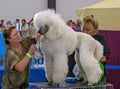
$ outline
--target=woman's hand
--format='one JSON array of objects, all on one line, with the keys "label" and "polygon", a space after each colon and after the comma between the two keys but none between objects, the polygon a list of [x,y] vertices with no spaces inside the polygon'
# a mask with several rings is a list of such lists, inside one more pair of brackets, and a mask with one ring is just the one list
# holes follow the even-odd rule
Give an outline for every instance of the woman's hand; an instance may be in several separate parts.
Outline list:
[{"label": "woman's hand", "polygon": [[34,44],[32,44],[29,49],[28,53],[33,54],[37,49],[36,45]]},{"label": "woman's hand", "polygon": [[106,62],[107,59],[106,56],[103,55],[100,60],[102,61],[100,62]]},{"label": "woman's hand", "polygon": [[32,34],[32,38],[35,38],[36,40],[40,40],[38,39],[42,36],[38,33],[37,33],[33,35]]}]

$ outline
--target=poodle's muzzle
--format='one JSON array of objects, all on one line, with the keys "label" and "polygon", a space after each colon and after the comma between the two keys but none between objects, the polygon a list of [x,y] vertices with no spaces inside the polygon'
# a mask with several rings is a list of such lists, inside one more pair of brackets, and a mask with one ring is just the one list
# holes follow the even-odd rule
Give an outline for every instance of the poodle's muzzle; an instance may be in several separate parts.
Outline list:
[{"label": "poodle's muzzle", "polygon": [[48,30],[49,29],[47,25],[43,26],[45,27],[41,26],[37,33],[41,33],[39,34],[44,35]]}]

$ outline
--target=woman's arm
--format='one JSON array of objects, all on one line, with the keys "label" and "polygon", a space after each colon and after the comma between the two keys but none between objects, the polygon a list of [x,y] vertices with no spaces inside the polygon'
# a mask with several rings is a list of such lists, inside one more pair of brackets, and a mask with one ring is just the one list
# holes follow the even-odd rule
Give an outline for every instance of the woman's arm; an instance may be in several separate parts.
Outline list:
[{"label": "woman's arm", "polygon": [[15,64],[14,69],[18,71],[24,71],[24,70],[30,61],[32,57],[31,55],[36,51],[36,46],[33,44],[32,44],[29,49],[29,50],[26,54],[22,60]]}]

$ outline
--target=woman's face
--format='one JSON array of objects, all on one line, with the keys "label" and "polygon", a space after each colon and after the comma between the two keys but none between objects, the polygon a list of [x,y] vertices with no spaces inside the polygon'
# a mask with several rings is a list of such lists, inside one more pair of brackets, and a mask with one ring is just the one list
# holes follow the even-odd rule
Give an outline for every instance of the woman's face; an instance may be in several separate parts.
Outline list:
[{"label": "woman's face", "polygon": [[84,24],[83,27],[82,32],[86,33],[92,36],[96,34],[97,33],[96,28],[95,30],[92,24]]},{"label": "woman's face", "polygon": [[13,29],[11,33],[10,38],[8,39],[11,45],[11,43],[16,43],[21,42],[21,38],[20,33],[18,30],[14,29]]}]

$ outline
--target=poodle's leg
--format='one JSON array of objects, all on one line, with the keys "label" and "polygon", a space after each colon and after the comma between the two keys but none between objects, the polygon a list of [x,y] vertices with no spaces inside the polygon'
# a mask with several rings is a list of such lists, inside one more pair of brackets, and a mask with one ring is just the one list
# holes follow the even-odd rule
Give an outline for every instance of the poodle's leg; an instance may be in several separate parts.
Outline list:
[{"label": "poodle's leg", "polygon": [[81,65],[85,73],[88,80],[88,85],[91,85],[97,83],[100,77],[101,73],[100,67],[98,63],[98,60],[95,59],[94,54],[95,50],[94,52],[95,49],[94,44],[90,43],[89,46],[86,44],[81,44],[80,49],[81,49],[79,55],[80,55],[80,59]]},{"label": "poodle's leg", "polygon": [[57,54],[54,56],[54,60],[53,63],[54,61],[53,66],[53,82],[59,84],[63,82],[64,82],[65,79],[68,72],[68,62],[67,55],[63,54]]},{"label": "poodle's leg", "polygon": [[50,82],[53,82],[52,78],[53,74],[52,75],[53,71],[52,68],[53,70],[53,62],[52,58],[46,55],[45,58],[45,67],[47,80]]},{"label": "poodle's leg", "polygon": [[75,52],[75,59],[80,71],[80,75],[81,77],[81,74],[84,79],[83,83],[87,83],[87,81],[88,81],[84,71],[82,67],[80,61],[79,50],[78,48]]}]

